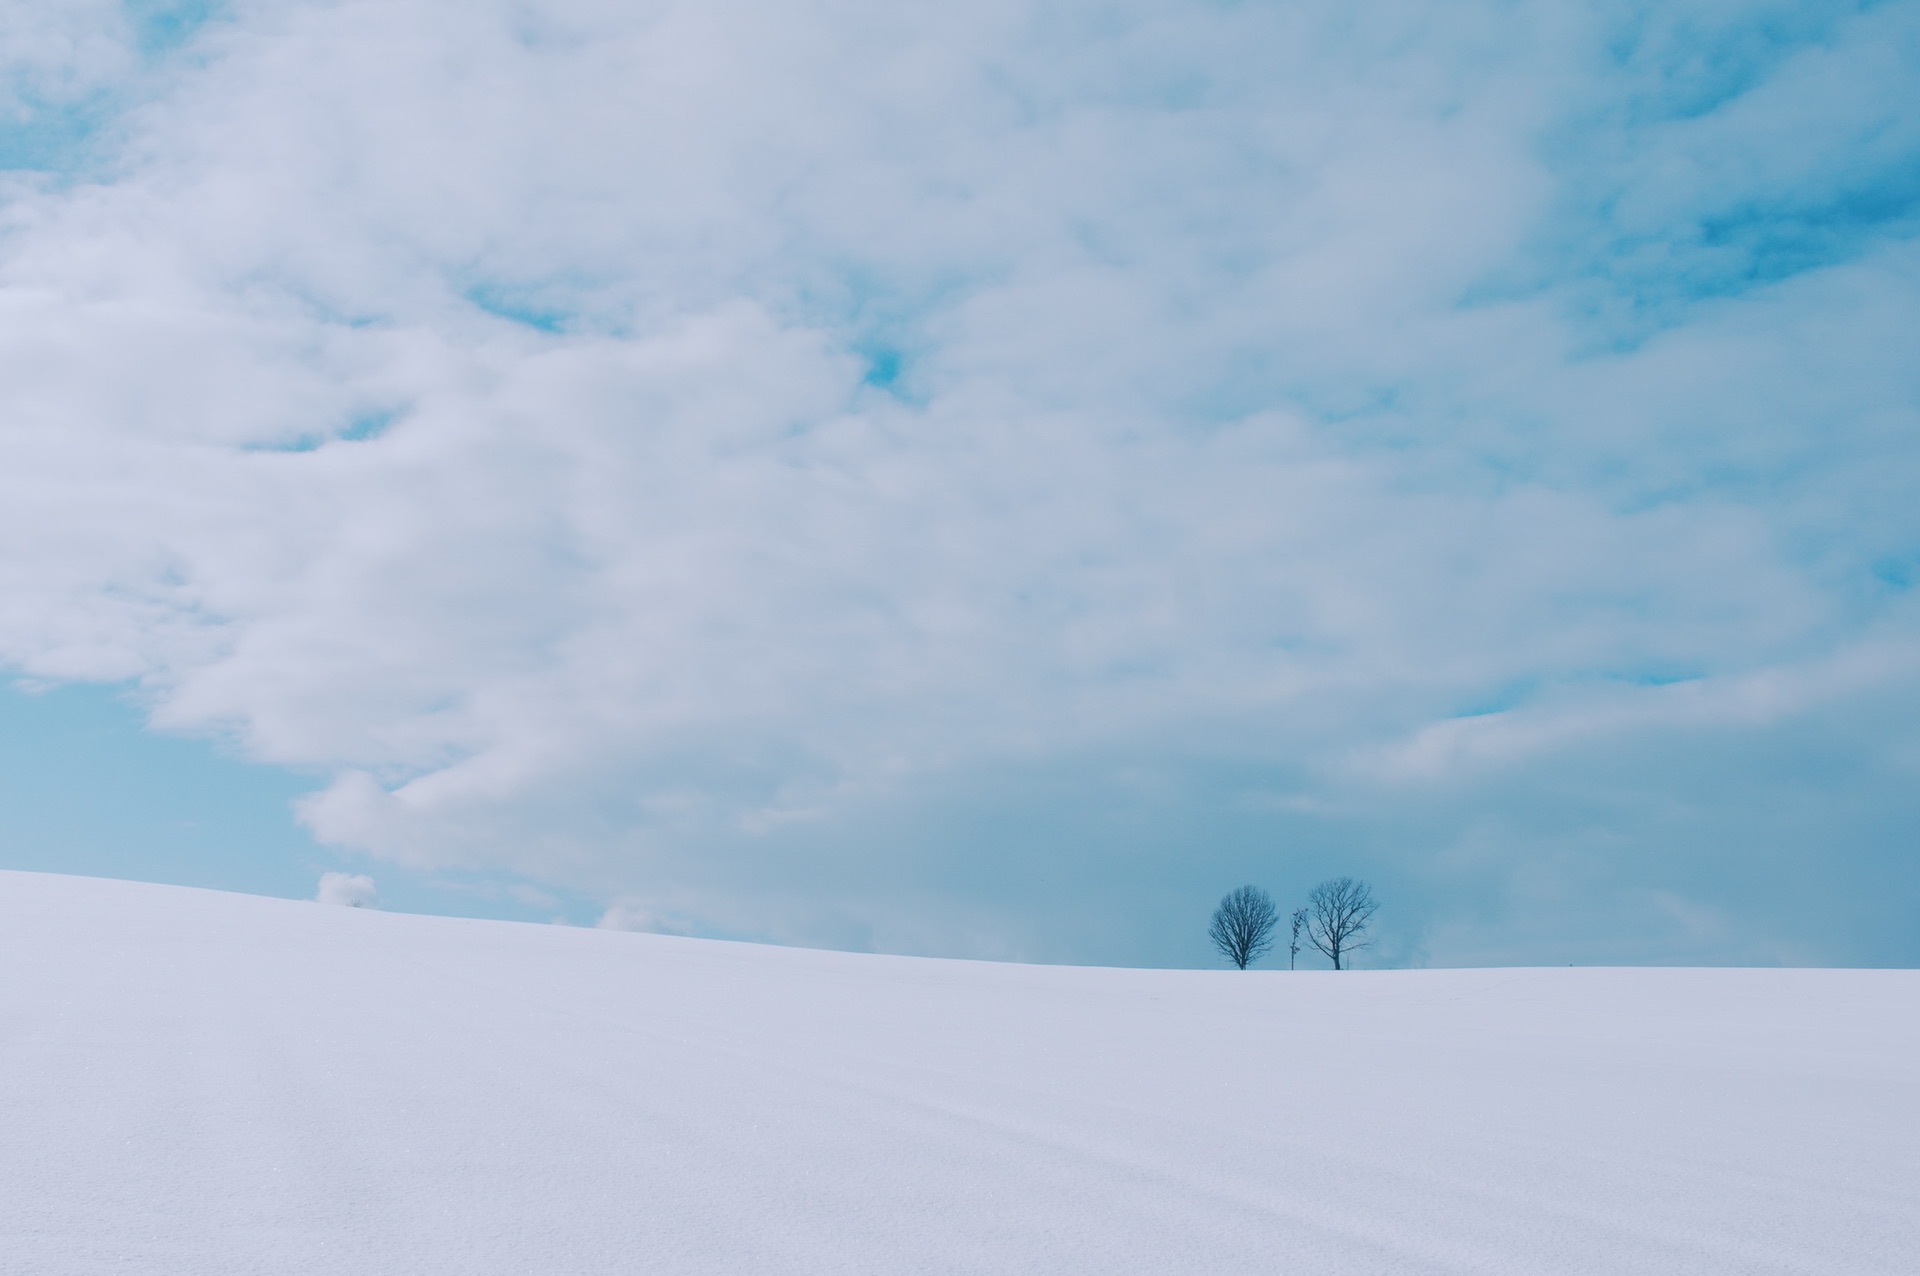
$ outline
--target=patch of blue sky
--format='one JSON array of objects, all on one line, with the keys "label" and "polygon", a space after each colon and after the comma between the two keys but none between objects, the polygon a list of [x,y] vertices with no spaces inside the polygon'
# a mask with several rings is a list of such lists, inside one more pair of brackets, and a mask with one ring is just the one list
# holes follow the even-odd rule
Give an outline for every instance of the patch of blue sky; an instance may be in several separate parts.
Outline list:
[{"label": "patch of blue sky", "polygon": [[249,445],[242,449],[246,451],[287,452],[296,453],[312,452],[331,442],[363,442],[377,439],[384,435],[400,417],[399,411],[383,410],[364,413],[352,417],[343,428],[327,433],[306,433],[290,439]]},{"label": "patch of blue sky", "polygon": [[[1652,269],[1626,269],[1615,277],[1644,306],[1656,306],[1667,300],[1690,301],[1728,296],[1862,256],[1890,238],[1908,239],[1920,230],[1920,155],[1915,155],[1897,169],[1876,174],[1862,185],[1774,200],[1742,200],[1701,218],[1690,233],[1664,240],[1646,262]],[[1631,250],[1620,255],[1622,265],[1634,262]]]},{"label": "patch of blue sky", "polygon": [[[1585,244],[1566,243],[1560,280],[1572,309],[1594,327],[1598,350],[1620,351],[1633,348],[1653,334],[1684,321],[1698,304],[1735,297],[1800,275],[1862,259],[1888,243],[1920,235],[1920,154],[1854,185],[1760,199],[1731,191],[1726,201],[1651,232],[1624,233],[1602,224],[1605,210],[1598,210]],[[1488,289],[1467,304],[1499,299],[1504,290]]]},{"label": "patch of blue sky", "polygon": [[317,434],[304,434],[289,440],[242,445],[241,451],[251,452],[309,453],[317,450],[330,440],[328,436]]},{"label": "patch of blue sky", "polygon": [[10,686],[0,688],[0,867],[160,881],[291,897],[311,894],[324,854],[294,821],[290,803],[315,785],[309,778],[240,761],[216,742],[163,736],[145,729],[144,715],[124,690],[97,686],[67,686],[39,693]]},{"label": "patch of blue sky", "polygon": [[23,117],[8,118],[0,113],[0,171],[60,172],[72,169],[87,151],[103,120],[112,114],[103,96],[83,102],[33,108]]},{"label": "patch of blue sky", "polygon": [[1671,664],[1652,663],[1644,666],[1602,670],[1571,677],[1555,679],[1551,685],[1537,677],[1514,679],[1457,706],[1448,716],[1457,719],[1488,717],[1511,712],[1552,693],[1553,688],[1608,686],[1655,688],[1697,681],[1707,676],[1705,671],[1694,667]]},{"label": "patch of blue sky", "polygon": [[1698,670],[1650,669],[1617,675],[1613,680],[1640,687],[1662,687],[1701,680],[1706,675]]},{"label": "patch of blue sky", "polygon": [[135,37],[136,47],[149,58],[165,55],[185,46],[211,21],[224,16],[228,6],[218,0],[123,0],[123,5]]},{"label": "patch of blue sky", "polygon": [[[111,136],[113,126],[144,93],[143,76],[136,74],[116,84],[96,87],[84,93],[47,96],[26,85],[13,86],[14,112],[0,112],[0,171],[33,172],[59,177],[84,177],[103,161],[103,140]],[[221,16],[226,6],[209,0],[123,0],[133,48],[138,54],[147,72],[187,46],[206,25]]]},{"label": "patch of blue sky", "polygon": [[[375,880],[380,907],[391,911],[589,926],[599,918],[603,908],[582,895],[544,883],[486,873],[454,870],[413,871],[391,863],[348,857],[340,862],[344,870],[367,874]],[[716,937],[751,938],[745,935]]]},{"label": "patch of blue sky", "polygon": [[1873,0],[1773,0],[1769,3],[1726,6],[1708,14],[1681,6],[1627,6],[1606,47],[1618,71],[1638,78],[1635,91],[1622,101],[1623,120],[1628,126],[1705,117],[1753,89],[1806,47],[1830,44],[1843,24],[1878,6]]},{"label": "patch of blue sky", "polygon": [[932,400],[921,377],[916,375],[919,370],[912,350],[883,339],[860,343],[852,351],[862,365],[861,386],[884,395],[911,407],[924,407]]},{"label": "patch of blue sky", "polygon": [[1702,220],[1699,243],[1708,250],[1731,249],[1734,255],[1720,269],[1735,275],[1734,285],[1779,279],[1850,258],[1888,236],[1908,237],[1920,230],[1920,156],[1913,156],[1898,170],[1876,175],[1876,180],[1859,187],[1831,192],[1816,200],[1748,204]]},{"label": "patch of blue sky", "polygon": [[1859,201],[1843,197],[1822,208],[1748,207],[1711,216],[1666,236],[1615,239],[1592,251],[1583,266],[1570,264],[1557,281],[1514,290],[1487,288],[1462,302],[1466,306],[1496,302],[1546,285],[1558,288],[1562,311],[1579,324],[1576,356],[1602,356],[1629,353],[1660,334],[1685,324],[1700,306],[1736,298],[1792,278],[1864,259],[1890,242],[1920,234],[1920,197],[1883,195]]},{"label": "patch of blue sky", "polygon": [[482,285],[468,288],[463,295],[475,307],[498,318],[545,333],[556,334],[566,330],[573,316],[566,310],[546,304],[524,291],[498,285]]},{"label": "patch of blue sky", "polygon": [[867,262],[839,259],[806,271],[788,294],[775,303],[783,318],[800,325],[841,330],[852,334],[852,353],[866,362],[870,373],[889,351],[898,357],[900,370],[911,372],[914,352],[929,347],[923,326],[929,317],[950,311],[990,279],[963,267],[934,263],[929,269],[883,268]]},{"label": "patch of blue sky", "polygon": [[1539,688],[1539,681],[1531,677],[1506,683],[1456,707],[1449,716],[1453,718],[1472,718],[1493,716],[1511,711],[1522,706],[1536,694]]},{"label": "patch of blue sky", "polygon": [[344,441],[359,442],[375,439],[385,434],[398,418],[399,412],[386,410],[363,413],[354,417],[336,437]]},{"label": "patch of blue sky", "polygon": [[1465,303],[1474,305],[1554,290],[1585,328],[1592,352],[1621,351],[1685,320],[1693,307],[1863,257],[1888,241],[1920,234],[1920,133],[1911,124],[1911,71],[1886,58],[1842,88],[1821,64],[1838,46],[1869,47],[1895,37],[1879,23],[1886,5],[1849,4],[1751,6],[1704,18],[1648,10],[1630,18],[1614,48],[1614,82],[1589,111],[1576,110],[1540,140],[1539,156],[1560,187],[1559,206],[1542,225],[1531,250],[1476,287]]},{"label": "patch of blue sky", "polygon": [[900,350],[882,345],[863,350],[867,369],[863,379],[864,384],[883,390],[892,391],[899,382],[904,364],[904,356]]},{"label": "patch of blue sky", "polygon": [[1920,578],[1920,555],[1882,557],[1870,564],[1869,571],[1872,578],[1890,590],[1904,592],[1911,589]]},{"label": "patch of blue sky", "polygon": [[165,735],[149,730],[135,696],[126,687],[67,685],[45,691],[0,682],[0,868],[141,880],[292,898],[311,898],[322,871],[343,870],[373,875],[383,907],[448,915],[591,923],[597,913],[588,901],[520,880],[476,873],[414,872],[334,851],[315,842],[295,818],[294,801],[318,786],[318,777],[246,761],[220,741]]}]

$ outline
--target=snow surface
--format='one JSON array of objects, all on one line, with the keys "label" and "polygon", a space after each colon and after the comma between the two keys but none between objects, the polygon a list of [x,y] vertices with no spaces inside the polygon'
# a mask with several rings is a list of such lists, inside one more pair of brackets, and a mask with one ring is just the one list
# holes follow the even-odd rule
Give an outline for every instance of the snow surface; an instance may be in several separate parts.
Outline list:
[{"label": "snow surface", "polygon": [[883,957],[378,912],[93,879],[0,872],[0,1269],[8,1273],[1224,1272],[1379,1273],[1916,1273],[1920,1262],[1920,971],[1577,969],[1314,973],[1089,969]]}]

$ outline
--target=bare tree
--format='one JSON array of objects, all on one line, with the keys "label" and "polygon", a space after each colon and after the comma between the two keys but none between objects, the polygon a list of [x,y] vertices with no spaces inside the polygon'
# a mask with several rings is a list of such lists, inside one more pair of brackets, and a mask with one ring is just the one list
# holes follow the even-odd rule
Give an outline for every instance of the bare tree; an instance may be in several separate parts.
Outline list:
[{"label": "bare tree", "polygon": [[1309,916],[1307,908],[1299,908],[1290,915],[1291,931],[1289,949],[1289,970],[1295,969],[1297,957],[1301,947],[1300,938]]},{"label": "bare tree", "polygon": [[1277,920],[1277,911],[1270,895],[1251,884],[1236,889],[1224,897],[1212,917],[1208,930],[1208,937],[1223,956],[1243,970],[1271,948],[1273,930]]},{"label": "bare tree", "polygon": [[1367,885],[1347,876],[1322,882],[1310,892],[1307,913],[1307,934],[1312,945],[1331,960],[1335,970],[1343,969],[1345,956],[1372,943],[1362,938],[1378,906]]}]

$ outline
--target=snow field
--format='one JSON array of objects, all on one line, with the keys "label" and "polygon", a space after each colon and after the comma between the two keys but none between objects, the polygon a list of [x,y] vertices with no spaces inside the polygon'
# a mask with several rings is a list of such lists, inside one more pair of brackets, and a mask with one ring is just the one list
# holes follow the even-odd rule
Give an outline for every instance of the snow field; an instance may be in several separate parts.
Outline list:
[{"label": "snow field", "polygon": [[1569,969],[1307,973],[1088,969],[899,958],[405,915],[93,879],[0,872],[0,1273],[1220,1273],[1900,1273],[1920,1268],[1920,971]]}]

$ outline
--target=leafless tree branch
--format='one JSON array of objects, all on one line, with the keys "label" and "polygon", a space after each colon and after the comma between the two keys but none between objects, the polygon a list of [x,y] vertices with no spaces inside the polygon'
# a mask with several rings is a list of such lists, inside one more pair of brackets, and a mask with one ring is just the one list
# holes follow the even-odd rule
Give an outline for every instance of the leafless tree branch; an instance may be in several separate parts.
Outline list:
[{"label": "leafless tree branch", "polygon": [[1331,960],[1335,970],[1345,969],[1344,961],[1349,954],[1370,945],[1371,940],[1362,938],[1378,906],[1367,884],[1347,876],[1322,882],[1310,892],[1307,911],[1307,932],[1310,944]]},{"label": "leafless tree branch", "polygon": [[1251,884],[1236,889],[1223,898],[1210,921],[1208,936],[1223,956],[1243,970],[1271,948],[1273,930],[1277,920],[1277,912],[1270,895]]}]

